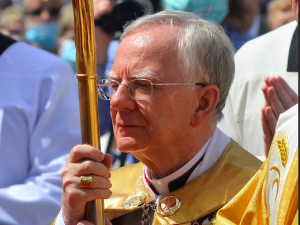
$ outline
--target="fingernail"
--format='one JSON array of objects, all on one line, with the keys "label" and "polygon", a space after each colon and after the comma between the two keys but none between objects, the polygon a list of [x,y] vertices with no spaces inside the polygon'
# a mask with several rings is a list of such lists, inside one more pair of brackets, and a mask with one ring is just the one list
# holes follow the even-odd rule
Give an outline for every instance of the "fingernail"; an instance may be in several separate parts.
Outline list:
[{"label": "fingernail", "polygon": [[98,156],[99,161],[102,161],[103,159],[103,154],[104,153],[100,152],[99,151]]}]

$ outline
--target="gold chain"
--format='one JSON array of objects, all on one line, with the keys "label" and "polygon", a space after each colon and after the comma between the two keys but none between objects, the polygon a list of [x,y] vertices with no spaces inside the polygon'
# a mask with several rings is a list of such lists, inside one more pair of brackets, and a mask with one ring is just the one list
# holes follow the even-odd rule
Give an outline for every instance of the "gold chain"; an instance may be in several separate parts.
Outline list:
[{"label": "gold chain", "polygon": [[143,208],[142,221],[142,225],[150,225],[150,221],[149,208],[151,207],[153,211],[156,211],[156,205],[154,204],[143,204],[142,210]]}]

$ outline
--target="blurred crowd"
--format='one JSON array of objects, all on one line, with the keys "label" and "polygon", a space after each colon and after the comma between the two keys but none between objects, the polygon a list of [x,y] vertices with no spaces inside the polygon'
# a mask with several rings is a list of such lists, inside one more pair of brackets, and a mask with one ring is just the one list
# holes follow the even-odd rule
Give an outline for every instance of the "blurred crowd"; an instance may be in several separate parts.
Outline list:
[{"label": "blurred crowd", "polygon": [[[71,2],[68,0],[60,0],[43,2],[39,0],[0,0],[0,26],[1,32],[10,36],[17,40],[27,42],[33,45],[54,53],[69,61],[75,71],[75,58],[74,54],[75,46],[73,41],[74,37],[73,30],[73,14]],[[148,0],[152,6],[150,12],[157,11],[164,9],[171,9],[195,12],[222,25],[234,44],[236,51],[246,42],[293,20],[294,19],[290,0],[251,0],[191,1],[191,4],[185,6],[184,2],[167,0],[160,1]],[[111,9],[104,9],[106,14],[102,19],[105,25],[96,23],[106,32],[111,34],[115,31],[108,15]],[[98,2],[114,2],[109,0],[102,1]],[[117,4],[117,2],[111,4]]]},{"label": "blurred crowd", "polygon": [[[1,32],[19,41],[24,41],[32,45],[51,52],[58,55],[69,62],[75,73],[75,54],[74,31],[74,22],[72,4],[69,0],[42,1],[38,0],[0,0],[0,28]],[[222,25],[233,44],[236,51],[246,42],[294,20],[291,3],[291,0],[249,0],[191,1],[187,6],[184,1],[166,0],[148,0],[149,6],[145,6],[149,14],[161,10],[178,10],[194,12],[206,18]],[[97,0],[95,10],[95,26],[101,28],[100,31],[96,29],[96,34],[103,31],[106,35],[100,35],[101,40],[96,39],[98,45],[106,46],[106,47],[97,49],[97,57],[99,65],[103,64],[107,57],[106,52],[103,53],[99,50],[105,50],[110,41],[118,38],[118,32],[122,32],[122,27],[131,17],[125,14],[134,13],[127,7],[123,6],[115,14],[120,12],[125,9],[124,13],[116,19],[123,22],[120,24],[116,25],[116,20],[111,15],[114,7],[124,1],[106,0]],[[134,0],[131,2],[145,2],[147,1],[142,1]],[[134,14],[137,16],[138,9]]]}]

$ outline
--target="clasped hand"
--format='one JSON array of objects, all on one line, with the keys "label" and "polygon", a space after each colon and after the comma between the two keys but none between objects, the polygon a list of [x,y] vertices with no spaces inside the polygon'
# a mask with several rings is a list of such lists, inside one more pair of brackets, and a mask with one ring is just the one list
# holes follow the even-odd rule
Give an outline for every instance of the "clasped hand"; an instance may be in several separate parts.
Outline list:
[{"label": "clasped hand", "polygon": [[[66,225],[91,225],[91,223],[84,220],[85,210],[87,202],[97,199],[106,199],[110,197],[112,193],[109,189],[112,186],[109,180],[110,176],[110,172],[112,165],[112,157],[108,154],[104,154],[99,150],[89,145],[76,145],[71,151],[66,163],[65,167],[62,172],[62,185],[63,189],[62,200],[62,214]],[[81,176],[87,176],[91,175],[93,179],[91,186],[89,188],[81,187]],[[111,224],[106,218],[106,225]]]},{"label": "clasped hand", "polygon": [[284,112],[293,106],[298,103],[298,97],[291,87],[286,83],[282,77],[278,76],[279,77],[265,77],[265,83],[266,85],[261,88],[264,94],[265,100],[265,105],[262,109],[262,125],[264,136],[264,141],[265,145],[264,149],[267,158],[269,150],[274,135],[277,122],[280,114]]}]

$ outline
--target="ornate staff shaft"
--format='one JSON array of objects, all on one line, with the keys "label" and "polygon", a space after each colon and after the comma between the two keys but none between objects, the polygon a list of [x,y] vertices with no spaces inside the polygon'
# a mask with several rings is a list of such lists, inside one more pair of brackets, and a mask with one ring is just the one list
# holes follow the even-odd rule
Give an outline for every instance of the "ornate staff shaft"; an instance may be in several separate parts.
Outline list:
[{"label": "ornate staff shaft", "polygon": [[[96,65],[95,42],[94,20],[93,9],[93,0],[72,0],[74,16],[74,25],[76,52],[76,63],[79,97],[80,115],[82,144],[89,144],[99,149],[100,149],[100,134],[98,110],[97,80]],[[104,201],[98,199],[87,203],[86,210],[86,219],[88,220],[96,225],[105,225],[104,216]]]},{"label": "ornate staff shaft", "polygon": [[[76,52],[76,64],[78,84],[80,113],[81,131],[82,144],[89,144],[99,149],[100,149],[100,130],[98,112],[97,78],[96,67],[95,40],[93,5],[93,0],[72,0],[73,11],[74,15],[74,25]],[[87,203],[86,210],[86,219],[96,225],[105,225],[104,208],[104,201],[98,199]],[[40,0],[44,2],[48,0]]]}]

